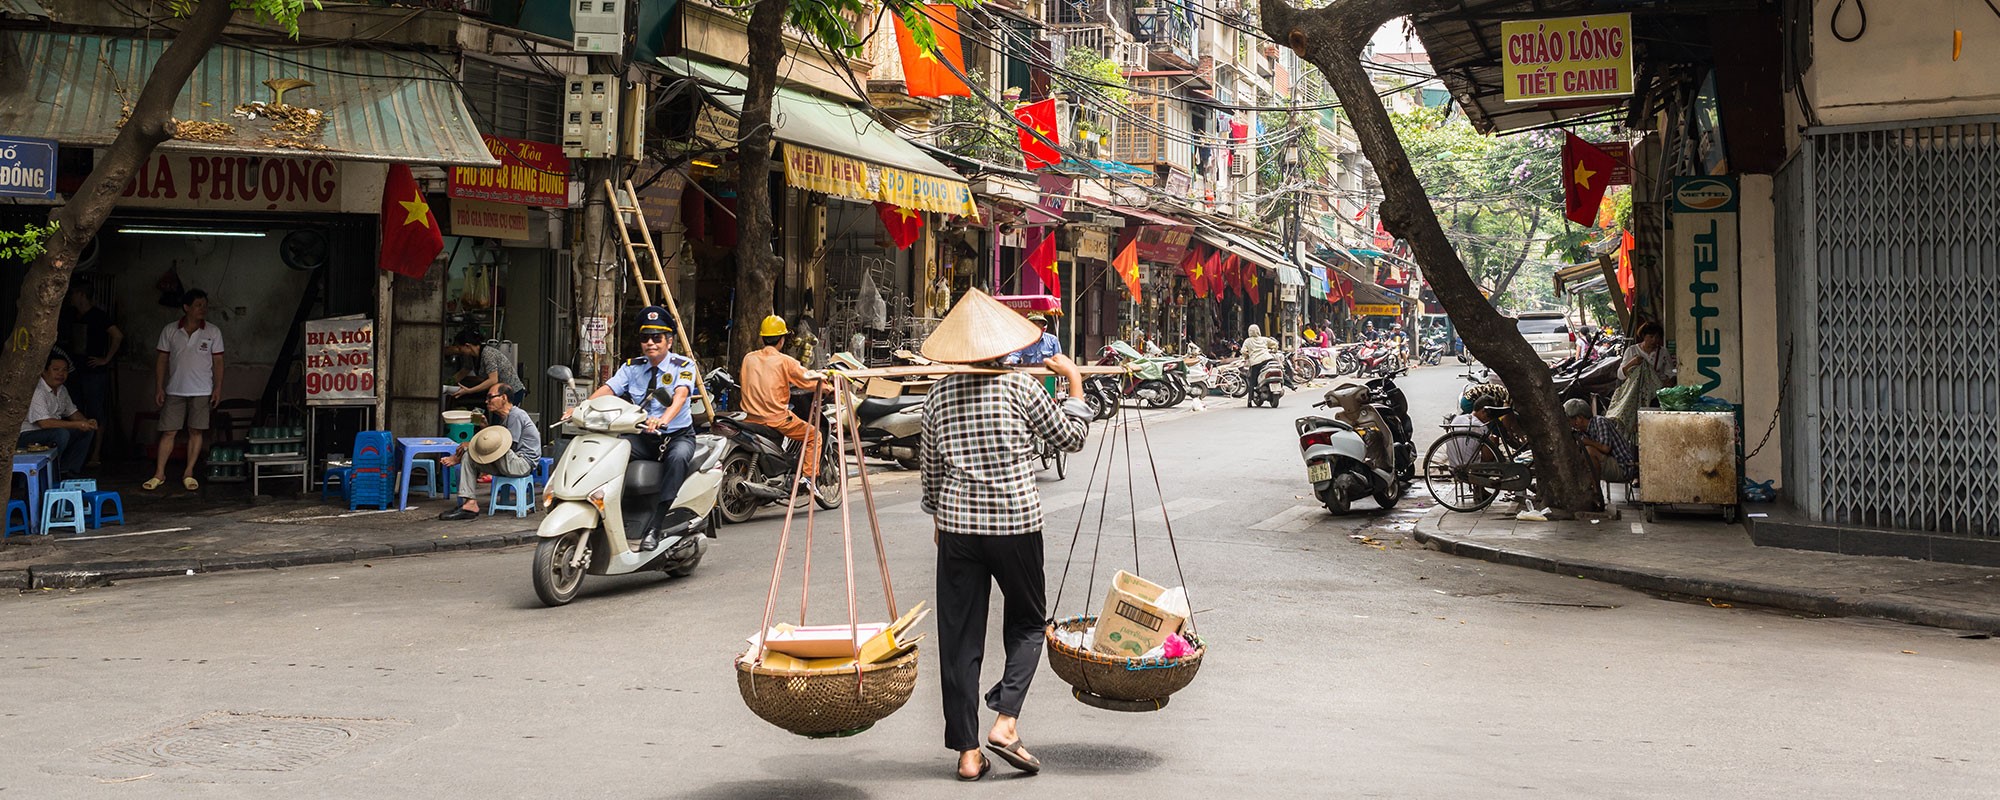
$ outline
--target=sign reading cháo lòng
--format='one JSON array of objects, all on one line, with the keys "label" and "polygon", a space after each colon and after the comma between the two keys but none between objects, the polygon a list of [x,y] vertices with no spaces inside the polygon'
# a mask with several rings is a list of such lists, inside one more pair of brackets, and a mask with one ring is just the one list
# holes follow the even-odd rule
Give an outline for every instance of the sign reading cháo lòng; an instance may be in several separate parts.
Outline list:
[{"label": "sign reading ch\u00e1o l\u00f2ng", "polygon": [[1505,102],[1531,102],[1568,99],[1630,96],[1633,92],[1633,56],[1630,13],[1533,20],[1506,21],[1501,24],[1502,39],[1503,95]]}]

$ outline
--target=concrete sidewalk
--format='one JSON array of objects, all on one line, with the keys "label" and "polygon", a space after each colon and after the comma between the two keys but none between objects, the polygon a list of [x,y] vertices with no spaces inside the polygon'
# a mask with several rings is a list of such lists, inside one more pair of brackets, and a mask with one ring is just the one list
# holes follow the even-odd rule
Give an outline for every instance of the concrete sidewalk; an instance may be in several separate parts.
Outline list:
[{"label": "concrete sidewalk", "polygon": [[1664,518],[1655,523],[1643,522],[1629,509],[1622,520],[1525,522],[1493,510],[1464,515],[1435,507],[1420,519],[1412,536],[1428,547],[1450,554],[1623,585],[1640,590],[1780,608],[1816,615],[1866,617],[1945,628],[2000,634],[2000,569],[1883,557],[1855,556],[1755,546],[1743,527],[1696,516]]}]

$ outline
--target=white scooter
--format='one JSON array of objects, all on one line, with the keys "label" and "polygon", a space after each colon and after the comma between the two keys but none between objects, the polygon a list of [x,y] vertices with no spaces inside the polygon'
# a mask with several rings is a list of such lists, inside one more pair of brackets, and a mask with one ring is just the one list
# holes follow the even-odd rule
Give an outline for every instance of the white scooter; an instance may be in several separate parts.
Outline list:
[{"label": "white scooter", "polygon": [[[567,421],[551,425],[579,435],[571,439],[553,468],[541,499],[546,511],[537,533],[541,540],[534,556],[532,580],[538,597],[548,606],[562,606],[576,597],[584,575],[616,575],[656,569],[678,578],[692,573],[707,550],[715,528],[713,513],[722,479],[720,438],[698,434],[688,476],[660,527],[660,544],[652,550],[638,550],[636,540],[652,511],[665,467],[659,461],[631,460],[629,443],[619,436],[643,431],[644,411],[621,397],[607,396],[582,402]],[[548,375],[576,390],[573,373],[563,365],[549,368]]]}]

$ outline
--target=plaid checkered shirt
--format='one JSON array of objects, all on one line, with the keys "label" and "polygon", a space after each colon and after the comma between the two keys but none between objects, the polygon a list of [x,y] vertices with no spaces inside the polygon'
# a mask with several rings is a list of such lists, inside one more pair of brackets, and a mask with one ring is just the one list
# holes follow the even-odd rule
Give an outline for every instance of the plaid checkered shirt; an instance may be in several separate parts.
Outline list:
[{"label": "plaid checkered shirt", "polygon": [[1038,439],[1046,439],[1064,451],[1075,452],[1083,447],[1092,415],[1086,403],[1067,397],[1059,407],[1035,379],[1021,373],[997,375],[948,374],[930,390],[924,411],[921,480],[923,509],[934,516],[940,532],[977,535],[1011,535],[1041,531],[1043,523],[1041,496],[1035,482]]}]

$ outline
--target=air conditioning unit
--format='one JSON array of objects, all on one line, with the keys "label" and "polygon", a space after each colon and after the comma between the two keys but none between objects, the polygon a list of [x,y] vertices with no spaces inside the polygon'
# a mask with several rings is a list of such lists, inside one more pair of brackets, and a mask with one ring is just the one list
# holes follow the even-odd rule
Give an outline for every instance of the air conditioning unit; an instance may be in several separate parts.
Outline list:
[{"label": "air conditioning unit", "polygon": [[1247,148],[1242,148],[1232,153],[1229,169],[1229,174],[1233,177],[1245,177],[1251,174]]},{"label": "air conditioning unit", "polygon": [[567,76],[563,120],[563,146],[565,155],[572,158],[608,158],[617,155],[620,131],[617,112],[620,91],[619,80],[616,74],[581,74]]},{"label": "air conditioning unit", "polygon": [[577,52],[615,54],[622,52],[626,17],[624,0],[571,0],[571,10],[574,32],[573,47]]}]

